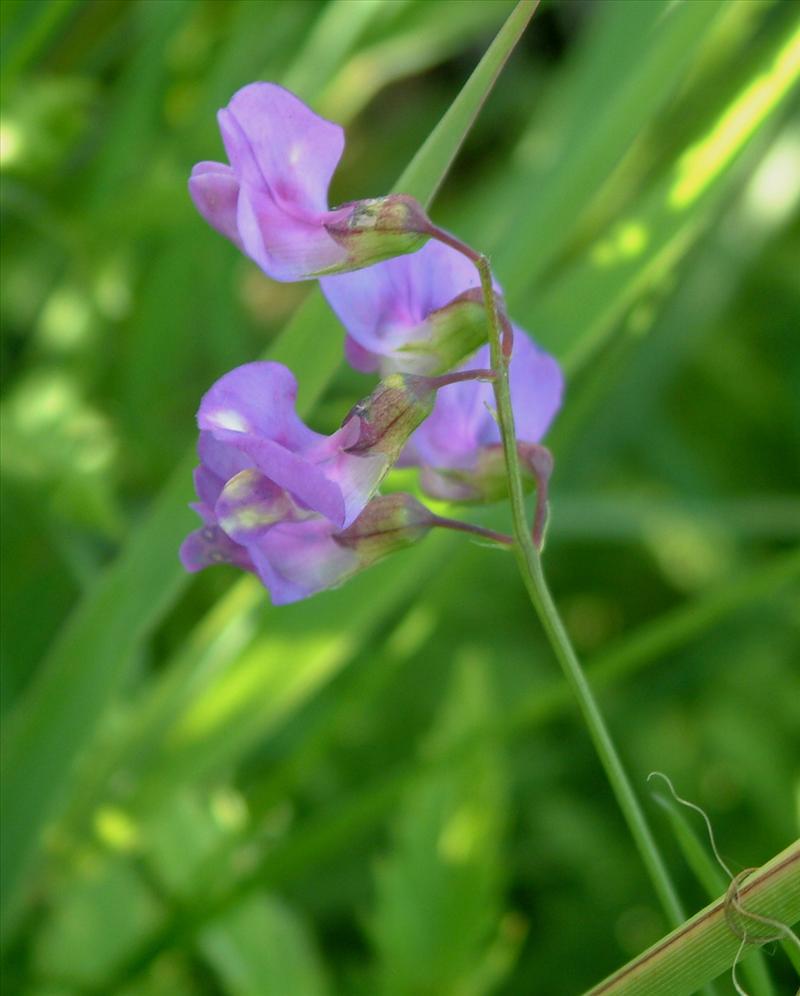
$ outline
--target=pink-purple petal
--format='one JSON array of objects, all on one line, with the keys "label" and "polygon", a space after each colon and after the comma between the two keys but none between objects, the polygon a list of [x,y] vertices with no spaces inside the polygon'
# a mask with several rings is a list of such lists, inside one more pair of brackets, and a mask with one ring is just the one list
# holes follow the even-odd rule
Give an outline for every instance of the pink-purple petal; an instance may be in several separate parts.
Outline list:
[{"label": "pink-purple petal", "polygon": [[381,355],[369,350],[360,345],[358,341],[348,334],[345,339],[344,351],[347,362],[354,369],[362,373],[373,373],[379,370],[381,362]]},{"label": "pink-purple petal", "polygon": [[267,191],[243,180],[239,196],[236,222],[243,249],[269,277],[280,282],[291,282],[310,278],[344,265],[348,258],[346,250],[329,235],[324,226],[328,214],[297,216],[275,202]]},{"label": "pink-purple petal", "polygon": [[[415,253],[396,257],[359,271],[322,277],[320,285],[331,306],[353,340],[370,355],[389,356],[411,342],[427,339],[426,320],[431,313],[443,307],[460,294],[480,284],[475,266],[462,254],[439,242],[431,240]],[[365,369],[356,363],[356,369]]]},{"label": "pink-purple petal", "polygon": [[337,482],[344,501],[345,512],[342,527],[346,528],[359,516],[390,468],[389,460],[383,454],[359,455],[342,453],[336,456],[335,464],[326,468],[328,476]]},{"label": "pink-purple petal", "polygon": [[342,526],[346,520],[345,502],[341,489],[335,481],[328,478],[322,470],[303,456],[270,439],[261,438],[253,434],[219,429],[214,435],[219,441],[240,449],[249,459],[249,465],[257,469],[277,485],[291,494],[300,504],[321,514],[338,526]]},{"label": "pink-purple petal", "polygon": [[203,397],[198,413],[198,424],[201,430],[215,432],[221,429],[244,433],[251,433],[271,439],[291,449],[304,449],[320,442],[326,438],[308,428],[296,413],[297,381],[289,369],[282,364],[265,361],[256,361],[239,366],[219,378]]},{"label": "pink-purple petal", "polygon": [[[406,459],[432,468],[465,470],[474,469],[481,447],[500,442],[500,431],[494,415],[494,398],[490,384],[467,381],[440,389],[432,414],[413,435],[406,450]],[[563,375],[555,359],[535,346],[523,330],[515,327],[514,349],[509,370],[513,406],[518,440],[535,443],[543,437],[560,406],[563,389]],[[489,365],[489,348],[485,345],[462,369],[478,369]]]},{"label": "pink-purple petal", "polygon": [[[537,347],[523,329],[514,326],[515,343],[513,356],[509,369],[509,376],[517,437],[521,441],[535,443],[543,438],[561,406],[564,388],[564,377],[561,369],[554,357]],[[499,430],[496,437],[499,442]]]},{"label": "pink-purple petal", "polygon": [[224,444],[215,439],[212,432],[200,432],[197,449],[201,464],[195,471],[195,484],[198,496],[209,504],[214,505],[226,481],[251,465],[250,461],[242,451]]},{"label": "pink-purple petal", "polygon": [[214,564],[228,563],[249,571],[253,570],[253,563],[247,550],[232,540],[216,525],[207,524],[190,534],[184,541],[180,549],[179,554],[182,564],[187,571],[194,573]]},{"label": "pink-purple petal", "polygon": [[237,475],[226,483],[214,507],[214,517],[226,534],[235,542],[246,546],[258,540],[269,529],[279,522],[304,516],[291,499],[288,493],[256,470],[247,470]]},{"label": "pink-purple petal", "polygon": [[317,518],[305,522],[282,523],[267,531],[261,540],[250,548],[256,571],[270,593],[273,604],[282,605],[297,601],[326,588],[334,587],[346,580],[358,567],[358,558],[353,552],[337,544],[332,538],[333,528],[330,522]]},{"label": "pink-purple petal", "polygon": [[234,168],[241,171],[244,180],[255,182],[254,168],[276,206],[302,219],[327,211],[328,185],[344,150],[344,133],[340,126],[317,115],[292,93],[277,84],[261,82],[247,85],[235,93],[225,110],[219,114],[227,153]]},{"label": "pink-purple petal", "polygon": [[194,167],[189,182],[189,192],[198,211],[211,226],[234,243],[239,249],[243,249],[237,225],[237,213],[240,185],[235,172],[227,165],[210,162],[201,162]]}]

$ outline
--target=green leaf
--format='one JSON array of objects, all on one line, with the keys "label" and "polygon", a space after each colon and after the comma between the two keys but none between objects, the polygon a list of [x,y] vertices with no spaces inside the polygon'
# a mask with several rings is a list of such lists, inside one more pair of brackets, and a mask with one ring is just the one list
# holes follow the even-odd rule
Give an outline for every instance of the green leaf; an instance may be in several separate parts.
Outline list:
[{"label": "green leaf", "polygon": [[304,922],[284,903],[273,897],[261,896],[247,900],[204,930],[199,939],[199,945],[207,960],[223,981],[226,991],[233,996],[323,996],[328,990],[319,957]]},{"label": "green leaf", "polygon": [[[454,762],[420,778],[400,804],[390,852],[377,869],[377,904],[371,927],[378,958],[376,991],[389,996],[428,992],[440,994],[483,993],[499,981],[486,971],[490,945],[499,927],[501,908],[502,838],[506,814],[503,762],[491,743],[483,742]],[[489,723],[494,712],[486,662],[476,657],[458,661],[455,677],[426,751],[433,759]]]},{"label": "green leaf", "polygon": [[41,977],[62,980],[72,986],[96,986],[125,952],[149,933],[162,919],[163,909],[125,856],[93,854],[59,887],[53,890],[48,911],[37,937],[33,957],[35,969]]},{"label": "green leaf", "polygon": [[[259,895],[247,899],[208,924],[197,937],[196,946],[232,996],[283,996],[296,993],[300,996],[322,996],[327,990],[320,960],[304,923],[288,906],[275,897]],[[234,835],[238,824],[248,819],[242,799],[232,793],[216,793],[209,801],[184,791],[173,795],[166,806],[147,824],[148,860],[156,876],[169,893],[185,904],[200,893],[197,875],[204,862],[215,854],[224,840]],[[130,936],[128,950],[135,945],[138,937]]]}]

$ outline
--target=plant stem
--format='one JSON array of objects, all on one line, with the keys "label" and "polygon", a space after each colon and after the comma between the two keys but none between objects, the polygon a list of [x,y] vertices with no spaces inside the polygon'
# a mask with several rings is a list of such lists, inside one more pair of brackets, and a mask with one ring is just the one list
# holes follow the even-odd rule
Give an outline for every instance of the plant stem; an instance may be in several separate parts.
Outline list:
[{"label": "plant stem", "polygon": [[[682,907],[647,821],[620,758],[601,712],[555,606],[543,573],[540,556],[530,540],[529,549],[524,552],[523,580],[557,658],[577,700],[596,750],[666,915],[671,925],[678,925],[684,918]],[[515,533],[519,544],[520,536],[515,525]]]},{"label": "plant stem", "polygon": [[465,532],[491,541],[504,546],[514,546],[515,542],[511,536],[477,525],[459,520],[436,516],[432,522],[435,526],[452,530]]},{"label": "plant stem", "polygon": [[437,390],[442,387],[457,383],[468,381],[493,382],[495,375],[494,370],[474,369],[466,370],[456,371],[434,377],[428,378],[432,387]]},{"label": "plant stem", "polygon": [[503,333],[488,259],[447,232],[433,227],[431,235],[461,252],[473,261],[479,273],[489,322],[489,340],[492,366],[496,374],[493,387],[508,477],[509,492],[516,545],[515,550],[522,579],[556,657],[577,700],[597,753],[668,920],[673,925],[679,925],[685,918],[680,901],[594,696],[560,617],[545,580],[540,557],[528,527],[508,376],[509,354],[503,347]]}]

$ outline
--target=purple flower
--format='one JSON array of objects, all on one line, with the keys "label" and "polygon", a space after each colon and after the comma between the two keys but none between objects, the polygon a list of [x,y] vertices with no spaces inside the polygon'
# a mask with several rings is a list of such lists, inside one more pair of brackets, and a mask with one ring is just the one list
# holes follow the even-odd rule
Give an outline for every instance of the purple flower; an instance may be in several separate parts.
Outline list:
[{"label": "purple flower", "polygon": [[375,563],[393,551],[411,545],[428,531],[436,521],[429,511],[409,496],[398,494],[371,499],[359,517],[346,530],[340,530],[324,516],[301,509],[283,492],[256,470],[245,470],[229,481],[217,498],[213,523],[190,535],[181,547],[181,559],[187,570],[194,572],[216,563],[227,561],[256,574],[270,593],[273,604],[282,605],[303,599],[319,591],[338,586],[359,571]]},{"label": "purple flower", "polygon": [[[413,434],[403,455],[404,463],[422,467],[421,483],[425,491],[435,497],[453,500],[495,500],[505,494],[505,477],[502,458],[500,430],[494,416],[494,399],[491,384],[465,380],[438,394],[432,414]],[[563,390],[563,376],[556,359],[535,346],[523,330],[515,326],[513,351],[509,369],[510,384],[516,431],[523,457],[530,450],[531,456],[541,448],[529,446],[541,440],[560,406]],[[477,369],[489,365],[489,348],[485,345],[462,368]]]},{"label": "purple flower", "polygon": [[429,511],[409,495],[393,494],[372,499],[359,517],[347,530],[337,532],[330,522],[319,517],[303,522],[279,524],[267,532],[262,541],[250,550],[258,574],[270,594],[274,604],[284,604],[302,599],[324,589],[337,587],[358,572],[376,563],[391,553],[411,545],[425,535],[436,521]]},{"label": "purple flower", "polygon": [[[295,413],[296,379],[284,365],[271,362],[255,362],[238,367],[220,378],[202,399],[198,413],[200,465],[193,474],[198,501],[192,506],[204,523],[183,542],[180,555],[186,569],[194,572],[216,563],[227,562],[258,574],[277,601],[293,601],[323,587],[330,587],[386,552],[397,529],[409,523],[397,519],[408,511],[379,499],[370,500],[411,434],[433,408],[437,382],[429,378],[394,375],[381,382],[371,395],[351,410],[342,427],[329,437],[310,430]],[[347,544],[356,536],[358,549]]]},{"label": "purple flower", "polygon": [[323,515],[338,529],[346,528],[357,518],[416,427],[433,408],[436,383],[424,377],[390,377],[349,414],[342,427],[329,437],[315,432],[304,424],[295,411],[297,384],[293,374],[282,364],[263,361],[244,364],[221,377],[203,397],[197,416],[200,433],[198,448],[201,463],[195,474],[200,513],[210,530],[220,518],[219,500],[236,496],[230,490],[243,471],[256,470],[268,481],[270,490],[263,497],[268,506],[269,524],[284,517],[283,505],[276,510],[272,503],[282,501],[285,493],[298,508]]},{"label": "purple flower", "polygon": [[345,350],[349,364],[363,372],[399,370],[405,372],[432,374],[451,369],[486,341],[487,321],[480,291],[480,280],[474,264],[461,253],[437,241],[430,241],[417,252],[382,262],[362,271],[321,278],[320,284],[324,294],[347,331]]},{"label": "purple flower", "polygon": [[181,561],[188,571],[196,572],[214,564],[226,562],[257,574],[269,591],[275,604],[285,604],[332,585],[354,568],[353,554],[330,539],[337,528],[327,517],[299,506],[289,493],[278,486],[258,470],[251,468],[238,469],[247,459],[209,437],[201,437],[201,453],[205,461],[195,472],[195,482],[200,502],[192,506],[203,519],[204,526],[187,537],[180,550]]},{"label": "purple flower", "polygon": [[390,256],[418,249],[426,239],[427,220],[414,200],[400,195],[352,203],[330,211],[327,202],[329,183],[344,150],[344,134],[341,127],[318,116],[290,92],[273,83],[253,83],[239,90],[217,117],[230,165],[203,161],[194,167],[189,183],[190,194],[201,216],[256,262],[267,275],[279,281],[295,281],[361,267]]}]

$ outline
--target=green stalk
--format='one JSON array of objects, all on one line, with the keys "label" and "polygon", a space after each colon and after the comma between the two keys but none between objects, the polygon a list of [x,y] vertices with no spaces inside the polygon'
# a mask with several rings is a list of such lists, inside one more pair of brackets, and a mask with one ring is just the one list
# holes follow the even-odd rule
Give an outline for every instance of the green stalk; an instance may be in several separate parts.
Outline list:
[{"label": "green stalk", "polygon": [[680,901],[594,696],[560,617],[545,580],[540,555],[528,527],[522,478],[516,439],[508,373],[509,357],[505,349],[489,260],[443,230],[432,227],[431,235],[461,252],[472,260],[478,270],[489,322],[489,339],[492,367],[495,372],[493,387],[507,471],[518,566],[528,594],[566,678],[577,700],[597,753],[670,925],[679,925],[685,918]]}]

